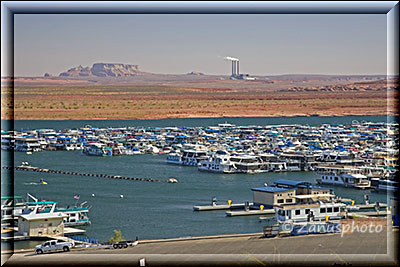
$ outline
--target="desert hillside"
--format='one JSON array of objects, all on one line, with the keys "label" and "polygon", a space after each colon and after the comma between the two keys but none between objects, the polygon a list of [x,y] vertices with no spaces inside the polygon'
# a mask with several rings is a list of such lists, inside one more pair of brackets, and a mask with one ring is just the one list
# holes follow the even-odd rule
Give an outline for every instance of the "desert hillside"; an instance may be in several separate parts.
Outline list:
[{"label": "desert hillside", "polygon": [[194,71],[179,75],[149,73],[140,71],[138,65],[99,63],[89,67],[78,66],[61,73],[57,76],[33,77],[2,78],[2,119],[152,119],[194,117],[231,117],[300,116],[385,115],[398,115],[397,101],[392,101],[398,98],[398,79],[386,79],[381,76],[284,75],[272,76],[256,76],[256,80],[230,80],[229,76],[204,74]]}]

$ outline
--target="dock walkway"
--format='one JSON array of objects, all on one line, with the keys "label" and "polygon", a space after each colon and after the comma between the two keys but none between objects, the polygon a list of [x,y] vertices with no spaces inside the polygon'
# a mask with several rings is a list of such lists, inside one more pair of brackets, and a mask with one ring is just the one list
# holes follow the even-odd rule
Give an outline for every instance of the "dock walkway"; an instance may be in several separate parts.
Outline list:
[{"label": "dock walkway", "polygon": [[[204,211],[219,210],[238,209],[244,209],[245,205],[245,203],[240,203],[236,204],[227,205],[229,204],[220,205],[216,205],[196,206],[193,207],[193,210],[198,211]],[[254,203],[249,203],[250,206],[254,205],[252,204]]]},{"label": "dock walkway", "polygon": [[[374,209],[376,207],[376,203],[371,203],[373,204],[359,204],[353,206],[360,208],[358,209]],[[382,208],[386,208],[387,206],[387,204],[385,203],[379,203],[379,207]]]},{"label": "dock walkway", "polygon": [[267,209],[265,210],[247,210],[241,211],[226,211],[226,215],[230,217],[237,216],[241,216],[258,215],[264,215],[275,214],[275,210],[273,209]]}]

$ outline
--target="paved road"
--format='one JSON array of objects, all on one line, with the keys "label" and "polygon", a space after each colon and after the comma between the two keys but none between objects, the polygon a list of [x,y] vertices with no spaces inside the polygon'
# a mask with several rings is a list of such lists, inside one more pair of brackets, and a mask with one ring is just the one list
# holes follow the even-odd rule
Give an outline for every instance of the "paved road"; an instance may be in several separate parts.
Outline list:
[{"label": "paved road", "polygon": [[194,264],[207,266],[212,265],[227,265],[231,264],[248,266],[252,265],[265,266],[299,263],[310,266],[315,265],[331,265],[335,263],[351,263],[354,267],[358,264],[376,266],[378,262],[387,265],[397,265],[394,258],[396,254],[394,248],[394,239],[397,243],[398,231],[389,233],[385,232],[378,233],[355,233],[342,235],[338,234],[327,234],[291,237],[274,238],[272,239],[256,237],[240,237],[164,242],[144,243],[125,249],[96,249],[74,250],[68,253],[54,253],[42,255],[34,255],[30,253],[14,255],[4,266],[10,266],[25,263],[41,265],[53,265],[64,261],[78,265],[87,264],[95,265],[107,262],[117,265],[127,263],[131,266],[137,266],[140,258],[146,258],[146,266],[173,265],[185,266]]}]

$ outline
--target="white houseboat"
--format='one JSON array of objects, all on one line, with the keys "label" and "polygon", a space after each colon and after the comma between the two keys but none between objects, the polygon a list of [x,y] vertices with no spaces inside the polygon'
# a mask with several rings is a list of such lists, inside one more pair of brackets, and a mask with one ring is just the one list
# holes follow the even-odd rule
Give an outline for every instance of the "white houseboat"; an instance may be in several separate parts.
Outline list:
[{"label": "white houseboat", "polygon": [[15,140],[15,149],[16,151],[29,152],[34,152],[41,151],[41,145],[38,138],[32,137],[16,137]]},{"label": "white houseboat", "polygon": [[29,214],[35,210],[39,214],[44,213],[48,213],[52,211],[56,212],[60,212],[66,215],[63,220],[65,226],[78,226],[87,225],[91,223],[88,217],[90,207],[85,207],[86,202],[84,202],[79,206],[70,207],[70,206],[58,208],[56,207],[57,203],[52,201],[41,201],[39,202],[27,202],[28,208],[21,214],[24,215]]},{"label": "white houseboat", "polygon": [[208,159],[207,158],[207,151],[202,149],[184,149],[182,150],[181,165],[193,166],[197,166],[200,161]]},{"label": "white houseboat", "polygon": [[279,207],[275,207],[275,212],[277,221],[281,223],[287,223],[300,222],[311,221],[326,220],[326,215],[329,220],[334,219],[339,219],[345,217],[345,209],[346,205],[342,203],[329,202],[325,202],[319,201],[320,202],[310,204],[306,204],[286,205]]},{"label": "white houseboat", "polygon": [[110,155],[111,157],[112,153],[111,150],[106,150],[106,148],[105,144],[99,143],[90,143],[90,144],[84,147],[83,152],[84,154],[92,156],[105,156]]},{"label": "white houseboat", "polygon": [[254,156],[246,155],[234,155],[236,156],[231,156],[230,160],[233,164],[233,166],[236,170],[237,173],[259,173],[264,171],[266,171],[261,169],[261,165],[262,165],[261,161],[258,157]]},{"label": "white houseboat", "polygon": [[26,207],[26,202],[23,197],[19,196],[2,196],[1,199],[1,222],[3,223],[7,223],[13,221],[18,215],[22,214],[22,213]]},{"label": "white houseboat", "polygon": [[362,189],[370,188],[371,183],[367,176],[360,174],[360,169],[353,167],[349,166],[337,165],[318,165],[315,170],[319,177],[315,180],[320,184],[325,184],[340,185],[348,187],[354,187]]},{"label": "white houseboat", "polygon": [[1,149],[4,150],[12,150],[14,146],[14,140],[13,136],[9,135],[3,135],[2,133],[1,138]]},{"label": "white houseboat", "polygon": [[221,173],[234,173],[236,172],[236,168],[234,167],[234,163],[230,161],[230,156],[224,151],[217,151],[214,155],[209,157],[208,159],[199,161],[198,170],[203,171]]},{"label": "white houseboat", "polygon": [[174,164],[181,165],[182,163],[182,154],[178,152],[176,153],[169,153],[166,159],[166,162],[170,164]]}]

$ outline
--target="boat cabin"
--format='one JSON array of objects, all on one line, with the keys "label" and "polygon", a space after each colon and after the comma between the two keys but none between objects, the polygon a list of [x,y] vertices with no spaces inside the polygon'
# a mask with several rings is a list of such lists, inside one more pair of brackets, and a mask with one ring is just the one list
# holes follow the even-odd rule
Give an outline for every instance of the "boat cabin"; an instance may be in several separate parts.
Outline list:
[{"label": "boat cabin", "polygon": [[273,186],[265,186],[267,187],[252,188],[253,194],[253,205],[257,206],[264,205],[265,208],[272,208],[277,205],[286,204],[292,204],[296,202],[295,196],[296,196],[296,188],[281,188]]},{"label": "boat cabin", "polygon": [[48,213],[38,213],[36,209],[28,214],[24,214],[19,216],[18,221],[18,234],[31,237],[36,236],[64,236],[64,224],[63,219],[68,216],[60,212],[54,212],[54,210]]},{"label": "boat cabin", "polygon": [[271,208],[275,206],[281,206],[291,204],[301,204],[310,203],[314,202],[318,200],[328,201],[335,196],[331,189],[323,187],[312,185],[309,182],[281,179],[274,181],[274,186],[269,186],[254,188],[250,189],[253,191],[253,200],[254,206],[258,206],[263,205],[267,208]]},{"label": "boat cabin", "polygon": [[326,215],[330,219],[341,219],[345,214],[345,204],[341,203],[327,202],[323,202],[319,201],[318,203],[306,204],[292,205],[288,205],[280,207],[275,208],[276,215],[276,219],[280,222],[294,222],[322,220],[326,220]]}]

